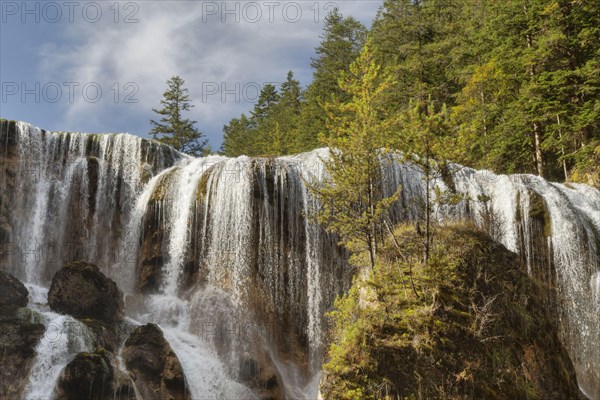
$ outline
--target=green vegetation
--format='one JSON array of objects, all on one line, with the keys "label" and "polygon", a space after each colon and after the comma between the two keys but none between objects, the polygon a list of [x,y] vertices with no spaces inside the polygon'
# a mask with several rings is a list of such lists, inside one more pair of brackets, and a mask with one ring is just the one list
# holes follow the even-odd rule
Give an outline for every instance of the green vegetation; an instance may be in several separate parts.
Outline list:
[{"label": "green vegetation", "polygon": [[[449,203],[461,199],[452,192],[454,185],[452,181],[450,167],[444,156],[455,146],[453,138],[448,134],[451,130],[447,108],[444,106],[438,111],[434,102],[430,99],[426,101],[419,101],[411,102],[407,110],[400,113],[399,122],[400,128],[391,141],[393,148],[402,150],[405,160],[420,168],[423,173],[424,187],[425,191],[423,202],[420,206],[423,212],[423,221],[425,233],[423,242],[423,261],[427,265],[430,251],[432,223],[431,216],[435,204]],[[434,184],[441,179],[451,190],[447,193],[441,191]]]},{"label": "green vegetation", "polygon": [[348,99],[338,85],[341,72],[348,73],[350,65],[359,55],[366,38],[366,28],[352,17],[344,18],[335,8],[326,19],[321,43],[316,49],[317,57],[313,59],[311,65],[314,69],[313,81],[305,90],[301,90],[299,82],[293,79],[293,74],[289,71],[286,82],[280,85],[279,92],[275,86],[268,84],[264,86],[250,118],[243,114],[238,118],[234,118],[224,126],[224,141],[222,151],[226,156],[237,156],[243,154],[250,156],[273,156],[308,151],[323,145],[318,137],[327,132],[326,123],[328,117],[324,105],[334,99],[341,101]]},{"label": "green vegetation", "polygon": [[325,183],[313,183],[310,188],[321,200],[323,207],[318,216],[319,222],[340,236],[342,244],[355,254],[364,249],[368,251],[370,268],[374,267],[378,244],[381,240],[381,233],[378,228],[388,213],[389,208],[397,198],[397,193],[387,197],[382,193],[380,160],[385,156],[383,149],[393,129],[392,120],[386,118],[383,100],[386,92],[392,84],[391,78],[384,73],[374,61],[368,45],[366,45],[357,60],[351,65],[348,73],[342,73],[339,83],[339,88],[347,101],[336,98],[324,105],[328,116],[327,127],[330,133],[322,139],[331,149],[330,158],[324,162],[330,178]]},{"label": "green vegetation", "polygon": [[319,140],[320,135],[326,134],[328,130],[326,126],[328,116],[324,106],[327,102],[348,100],[348,94],[337,84],[341,74],[349,72],[349,67],[361,53],[361,49],[365,43],[367,34],[366,28],[359,22],[351,17],[344,18],[335,8],[326,18],[323,30],[322,41],[316,49],[316,58],[312,59],[311,65],[314,70],[313,80],[306,90],[304,96],[305,100],[302,105],[298,134],[295,147],[295,151],[307,151],[323,145]]},{"label": "green vegetation", "polygon": [[[412,109],[431,102],[436,112],[445,111],[444,132],[438,139],[445,145],[443,158],[462,163],[471,167],[491,169],[499,173],[534,173],[553,180],[572,180],[600,185],[600,5],[597,1],[531,0],[488,1],[480,0],[432,0],[427,2],[407,0],[385,0],[370,32],[351,17],[342,17],[336,9],[326,20],[321,43],[311,64],[314,69],[313,81],[303,92],[295,85],[293,102],[282,102],[284,88],[265,87],[252,117],[235,118],[225,126],[224,154],[229,155],[278,155],[310,150],[328,144],[327,139],[331,135],[326,104],[334,102],[350,102],[351,98],[338,83],[367,42],[375,64],[392,77],[392,87],[386,92],[384,120],[401,121],[393,137],[402,138],[402,115],[410,114]],[[417,134],[413,142],[423,142]]]},{"label": "green vegetation", "polygon": [[193,106],[187,93],[188,89],[184,87],[185,81],[178,76],[174,76],[167,81],[168,88],[163,94],[163,98],[161,101],[162,109],[153,109],[153,111],[161,116],[159,123],[153,120],[150,121],[153,127],[150,132],[154,139],[171,146],[180,151],[195,156],[200,156],[210,151],[207,147],[207,140],[203,139],[203,134],[197,130],[194,126],[197,121],[193,121],[188,118],[184,118],[182,114],[190,110]]},{"label": "green vegetation", "polygon": [[291,71],[289,71],[285,82],[281,84],[279,93],[274,85],[268,84],[263,87],[258,100],[249,118],[244,113],[238,118],[234,118],[223,128],[224,134],[223,152],[229,156],[247,155],[252,156],[266,156],[288,154],[296,150],[294,146],[300,113],[301,98],[302,94],[299,82],[295,80]]},{"label": "green vegetation", "polygon": [[357,276],[350,291],[336,301],[335,308],[329,315],[331,320],[330,341],[321,389],[325,399],[461,399],[465,398],[506,399],[577,399],[577,387],[572,366],[545,311],[536,285],[527,275],[517,256],[471,225],[458,224],[437,229],[432,244],[429,265],[424,265],[421,256],[422,241],[414,232],[414,226],[398,226],[382,248],[375,269],[366,275]]}]

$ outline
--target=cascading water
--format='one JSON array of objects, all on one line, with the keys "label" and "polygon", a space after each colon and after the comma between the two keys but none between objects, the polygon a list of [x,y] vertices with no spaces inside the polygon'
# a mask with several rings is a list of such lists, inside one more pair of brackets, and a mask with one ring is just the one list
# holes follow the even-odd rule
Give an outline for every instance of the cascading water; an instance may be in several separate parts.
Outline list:
[{"label": "cascading water", "polygon": [[30,373],[28,384],[25,389],[24,398],[28,400],[49,399],[53,397],[55,385],[60,373],[76,354],[80,352],[93,350],[92,338],[85,324],[72,317],[49,312],[45,306],[47,294],[46,289],[32,285],[27,285],[30,292],[30,307],[41,314],[41,322],[46,326],[46,331],[36,348],[36,353]]},{"label": "cascading water", "polygon": [[[66,262],[81,258],[93,259],[95,263],[112,272],[122,256],[112,250],[123,236],[122,227],[129,218],[132,200],[136,198],[145,182],[154,174],[173,164],[183,156],[170,148],[130,135],[92,135],[76,133],[52,133],[18,122],[12,129],[6,128],[2,132],[4,144],[14,140],[15,145],[1,150],[3,165],[14,176],[14,184],[7,191],[5,199],[11,209],[13,230],[11,235],[9,255],[17,258],[6,264],[23,266],[11,272],[24,281],[38,284],[46,282],[58,268]],[[3,171],[3,188],[7,188],[8,172]]]},{"label": "cascading water", "polygon": [[[584,185],[565,185],[549,183],[538,177],[526,175],[503,177],[509,181],[491,181],[494,191],[485,190],[485,184],[466,191],[470,198],[475,198],[482,193],[490,197],[502,189],[508,196],[503,202],[492,202],[492,214],[500,217],[501,232],[499,240],[510,249],[518,252],[524,248],[527,264],[530,268],[536,261],[531,255],[545,251],[549,253],[550,265],[554,272],[558,310],[558,316],[561,336],[574,364],[581,389],[592,398],[600,396],[600,306],[588,285],[600,269],[599,259],[600,229],[600,204],[597,191]],[[518,214],[531,215],[532,196],[543,199],[536,212],[543,214],[545,226],[540,235],[545,236],[547,247],[543,249],[534,249],[530,220],[518,220]],[[471,171],[467,173],[474,177],[480,173]],[[458,178],[457,185],[461,189],[463,184]]]},{"label": "cascading water", "polygon": [[[29,243],[32,238],[42,242],[41,248],[60,249],[52,260],[44,260],[36,249],[15,247],[0,259],[1,266],[27,282],[45,287],[57,267],[76,258],[87,258],[115,280],[129,296],[127,315],[139,323],[158,322],[182,364],[194,398],[249,397],[258,390],[246,378],[253,365],[272,371],[289,397],[315,398],[323,347],[324,313],[349,283],[344,253],[337,245],[337,240],[308,218],[319,204],[307,189],[306,180],[323,181],[323,162],[328,150],[322,149],[296,156],[267,159],[210,157],[193,160],[166,147],[128,135],[96,135],[49,133],[18,122],[12,137],[3,130],[0,142],[8,147],[0,152],[19,179],[2,181],[3,198],[10,202],[11,244]],[[523,257],[530,273],[550,282],[562,337],[575,365],[581,387],[591,399],[600,397],[600,192],[585,185],[556,185],[530,175],[504,176],[452,165],[451,179],[434,183],[442,190],[454,190],[462,195],[460,203],[436,205],[434,216],[439,219],[471,219],[491,232],[492,236]],[[382,186],[388,196],[401,186],[400,198],[391,211],[394,222],[419,219],[425,188],[420,169],[393,161],[382,163]],[[34,366],[28,390],[48,390],[37,380]],[[37,350],[61,358],[65,351],[55,347]],[[33,179],[26,166],[35,162],[37,179]],[[70,245],[78,251],[65,251]],[[38,358],[35,366],[46,362]]]},{"label": "cascading water", "polygon": [[[318,236],[307,238],[308,234],[319,230],[305,219],[310,200],[300,173],[302,167],[298,162],[262,159],[209,157],[182,163],[168,170],[150,182],[136,206],[142,216],[144,229],[141,254],[143,271],[154,270],[151,260],[165,254],[156,277],[155,292],[145,302],[137,319],[144,322],[150,316],[172,335],[177,331],[186,337],[189,331],[205,337],[207,326],[213,327],[220,337],[205,338],[218,352],[230,376],[239,378],[244,365],[259,359],[274,364],[292,350],[285,346],[307,347],[312,350],[320,346],[316,319],[322,319],[325,296],[319,296],[321,281],[314,280],[328,246],[316,243]],[[287,390],[305,385],[311,374],[310,360],[308,356],[300,374],[289,372],[298,367],[288,362],[279,362],[278,373]],[[330,273],[343,274],[343,258],[334,255],[338,250],[332,241],[329,253],[331,271],[327,278],[336,294],[343,289],[341,280]],[[147,244],[157,235],[162,237],[155,255],[156,244]],[[262,343],[260,352],[250,346],[252,340]],[[196,288],[190,293],[182,289],[190,285]],[[294,383],[286,380],[293,376]]]}]

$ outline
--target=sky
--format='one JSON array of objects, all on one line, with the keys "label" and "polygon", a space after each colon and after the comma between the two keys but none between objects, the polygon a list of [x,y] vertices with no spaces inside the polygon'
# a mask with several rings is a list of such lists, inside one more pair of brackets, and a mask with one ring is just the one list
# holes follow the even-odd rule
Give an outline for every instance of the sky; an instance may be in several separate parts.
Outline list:
[{"label": "sky", "polygon": [[150,119],[156,117],[151,108],[159,108],[166,80],[175,74],[182,77],[195,107],[188,115],[207,137],[213,149],[218,149],[222,142],[222,127],[232,118],[251,110],[261,87],[267,83],[279,83],[285,80],[287,72],[291,69],[304,87],[312,80],[310,61],[319,42],[325,16],[336,6],[344,16],[352,16],[369,27],[381,4],[381,0],[293,1],[170,1],[0,1],[0,80],[1,84],[0,117],[24,121],[47,130],[99,133],[110,132],[127,132],[149,138]]}]

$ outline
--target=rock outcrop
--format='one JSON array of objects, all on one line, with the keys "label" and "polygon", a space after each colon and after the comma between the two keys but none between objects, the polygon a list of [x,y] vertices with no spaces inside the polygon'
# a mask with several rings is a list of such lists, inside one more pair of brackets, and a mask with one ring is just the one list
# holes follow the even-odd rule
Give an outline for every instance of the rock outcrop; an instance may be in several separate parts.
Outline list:
[{"label": "rock outcrop", "polygon": [[96,350],[92,353],[86,352],[78,353],[70,363],[63,369],[56,385],[55,392],[57,398],[68,400],[88,399],[93,400],[136,400],[135,387],[130,376],[120,370],[115,355],[127,335],[134,327],[123,321],[124,305],[123,294],[114,282],[101,273],[95,265],[82,262],[77,262],[65,266],[55,274],[48,295],[48,303],[54,311],[74,316],[87,327],[92,345]]},{"label": "rock outcrop", "polygon": [[28,303],[28,297],[29,293],[26,287],[17,279],[11,275],[3,271],[0,271],[0,306],[12,305],[18,307],[26,307]]},{"label": "rock outcrop", "polygon": [[57,398],[64,400],[78,400],[82,399],[95,400],[136,400],[135,391],[132,385],[131,379],[115,367],[116,361],[112,355],[103,349],[99,349],[92,353],[79,353],[65,368],[61,373],[55,390]]},{"label": "rock outcrop", "polygon": [[39,316],[34,312],[26,308],[28,292],[22,283],[7,273],[0,271],[0,388],[0,399],[12,399],[21,397],[24,388],[27,382],[28,373],[35,355],[35,349],[45,330],[44,325],[39,322]]},{"label": "rock outcrop", "polygon": [[284,399],[285,395],[284,388],[281,384],[282,380],[270,357],[265,351],[262,357],[253,359],[249,358],[242,360],[239,373],[240,381],[257,393],[260,399],[266,400],[277,399]]},{"label": "rock outcrop", "polygon": [[122,354],[123,359],[128,370],[132,372],[135,384],[141,396],[147,400],[186,400],[191,399],[180,362],[168,343],[165,339],[162,332],[156,324],[148,324],[139,327],[132,333],[126,341]]},{"label": "rock outcrop", "polygon": [[414,227],[399,227],[379,253],[381,262],[366,279],[357,279],[349,294],[336,303],[337,311],[333,312],[331,339],[321,387],[324,399],[420,398],[542,399],[547,400],[579,399],[580,395],[573,365],[559,338],[538,286],[527,274],[517,255],[494,241],[473,226],[460,224],[436,229],[428,265],[418,261],[422,255],[422,237],[414,232]]},{"label": "rock outcrop", "polygon": [[19,153],[18,150],[18,133],[15,121],[9,121],[4,119],[0,119],[0,181],[2,184],[0,186],[0,268],[15,273],[13,256],[14,250],[14,224],[15,220],[22,216],[22,207],[16,199],[16,188],[18,184],[17,174]]},{"label": "rock outcrop", "polygon": [[64,314],[68,314],[80,319],[91,318],[110,323],[122,321],[124,313],[124,307],[123,294],[114,281],[106,277],[95,265],[83,262],[76,262],[67,265],[57,272],[54,277],[48,295],[48,302],[52,310]]}]

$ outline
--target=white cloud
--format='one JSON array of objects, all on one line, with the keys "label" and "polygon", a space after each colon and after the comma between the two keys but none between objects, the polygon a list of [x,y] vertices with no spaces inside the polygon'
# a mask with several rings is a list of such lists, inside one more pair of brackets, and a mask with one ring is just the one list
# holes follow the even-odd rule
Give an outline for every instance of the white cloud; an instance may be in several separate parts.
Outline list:
[{"label": "white cloud", "polygon": [[[262,18],[254,23],[247,19],[255,16],[248,7],[249,2],[144,1],[137,3],[140,9],[135,16],[140,22],[131,24],[113,22],[114,14],[108,10],[108,3],[103,4],[105,12],[101,21],[95,24],[81,20],[65,26],[64,41],[44,45],[39,54],[39,68],[45,79],[58,82],[73,81],[82,83],[97,82],[103,90],[103,98],[96,103],[86,102],[82,96],[76,96],[73,104],[67,104],[63,119],[62,126],[106,126],[111,119],[139,119],[139,134],[147,128],[147,119],[152,117],[150,109],[157,106],[164,89],[164,83],[171,75],[180,74],[185,80],[195,104],[191,117],[199,121],[199,127],[210,134],[212,144],[220,142],[220,129],[231,117],[251,108],[251,104],[244,101],[236,103],[232,95],[227,96],[227,103],[222,103],[219,95],[210,96],[207,102],[202,102],[203,83],[212,82],[232,88],[239,82],[241,88],[245,83],[283,80],[288,69],[294,70],[305,83],[310,75],[309,66],[314,47],[318,44],[327,2],[283,2],[273,9],[273,22],[269,21],[269,2],[256,2],[262,13]],[[342,12],[368,23],[374,16],[379,2],[365,1],[346,1],[338,3]],[[138,84],[137,104],[123,104],[122,100],[127,93],[122,86],[127,82]],[[239,24],[234,22],[236,15],[225,13],[224,4],[231,10],[237,3]],[[113,98],[116,92],[110,87],[115,81],[121,85],[116,105]],[[296,15],[297,5],[302,6],[302,15],[298,22],[290,22]],[[320,9],[316,19],[315,3]]]}]

